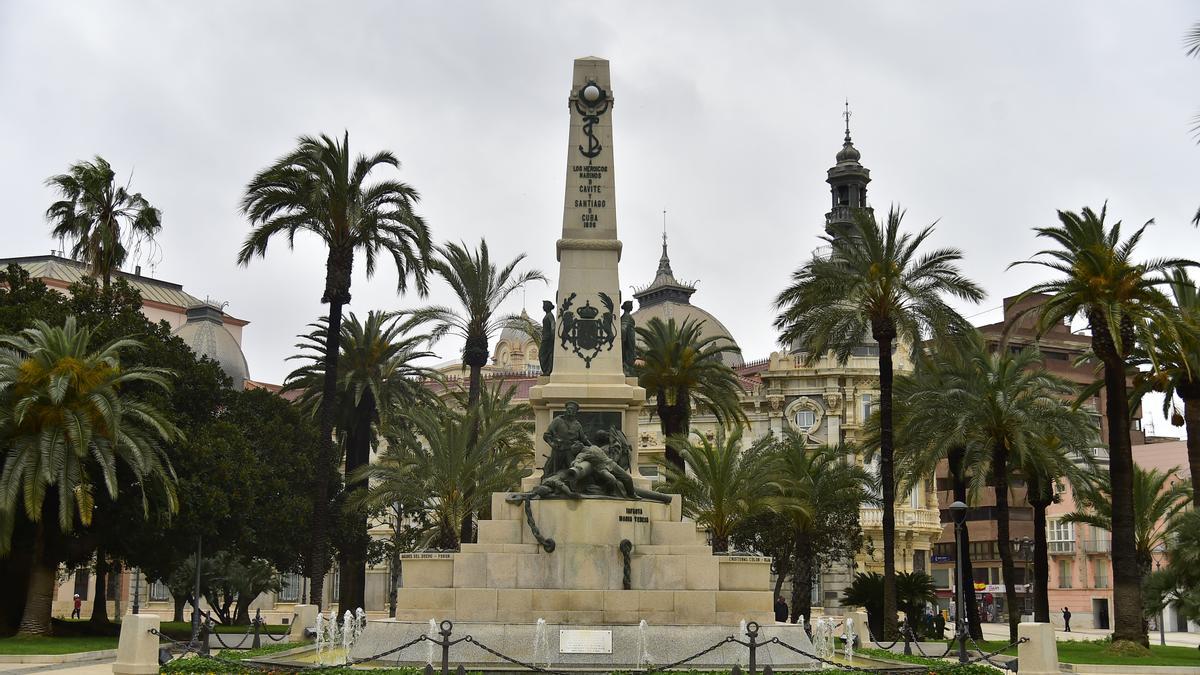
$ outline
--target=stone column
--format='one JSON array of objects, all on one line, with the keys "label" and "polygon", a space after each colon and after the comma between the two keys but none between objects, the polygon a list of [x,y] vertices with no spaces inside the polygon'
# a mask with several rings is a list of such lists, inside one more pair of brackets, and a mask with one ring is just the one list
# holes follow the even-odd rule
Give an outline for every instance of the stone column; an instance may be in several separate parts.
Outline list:
[{"label": "stone column", "polygon": [[[568,141],[562,234],[556,245],[559,267],[559,285],[555,300],[556,334],[552,375],[540,378],[529,394],[535,417],[535,464],[541,469],[549,450],[541,436],[553,417],[569,400],[580,403],[581,417],[612,418],[603,424],[617,424],[632,444],[631,472],[644,488],[650,483],[638,475],[638,414],[645,403],[645,391],[631,378],[624,377],[620,323],[621,289],[617,271],[622,245],[616,234],[612,116],[613,102],[608,60],[590,57],[575,60],[568,106],[571,120]],[[524,480],[522,489],[529,489],[541,479],[540,470]]]},{"label": "stone column", "polygon": [[1019,672],[1023,675],[1059,675],[1060,671],[1059,666],[1055,633],[1052,625],[1047,623],[1022,622],[1018,627],[1018,638],[1028,638],[1028,641],[1018,645],[1018,654]]},{"label": "stone column", "polygon": [[111,668],[115,675],[150,675],[159,673],[158,655],[159,645],[159,636],[152,634],[150,630],[158,630],[160,626],[160,617],[153,614],[140,613],[136,615],[130,614],[122,617],[116,660]]}]

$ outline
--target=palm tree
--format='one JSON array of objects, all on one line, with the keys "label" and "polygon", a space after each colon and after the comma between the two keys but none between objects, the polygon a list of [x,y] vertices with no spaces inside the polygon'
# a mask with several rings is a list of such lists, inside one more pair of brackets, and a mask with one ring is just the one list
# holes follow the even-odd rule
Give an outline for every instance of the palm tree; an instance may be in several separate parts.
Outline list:
[{"label": "palm tree", "polygon": [[434,323],[432,335],[436,339],[450,332],[464,339],[463,364],[469,368],[468,402],[473,404],[479,399],[482,386],[482,368],[487,364],[490,340],[497,332],[513,322],[513,317],[500,314],[500,307],[513,293],[527,283],[537,280],[546,281],[545,277],[538,269],[518,273],[516,269],[526,256],[522,253],[500,268],[491,259],[486,241],[482,239],[476,251],[470,251],[465,244],[448,243],[438,247],[438,257],[431,260],[429,267],[445,280],[462,305],[461,313],[444,306],[433,306],[418,311],[416,316]]},{"label": "palm tree", "polygon": [[1096,470],[1096,464],[1088,443],[1094,444],[1097,434],[1094,428],[1084,429],[1086,436],[1066,441],[1052,434],[1044,434],[1029,447],[1030,451],[1020,458],[1019,472],[1026,480],[1028,502],[1033,508],[1033,572],[1034,620],[1043,623],[1050,623],[1050,612],[1048,594],[1049,568],[1049,548],[1047,538],[1047,512],[1049,505],[1059,501],[1056,485],[1063,478],[1073,485],[1081,485],[1085,475]]},{"label": "palm tree", "polygon": [[[1178,467],[1165,471],[1143,468],[1135,464],[1133,487],[1135,522],[1135,546],[1134,553],[1140,573],[1147,576],[1153,567],[1153,552],[1166,546],[1168,539],[1168,523],[1186,509],[1192,496],[1190,484],[1182,481],[1172,481],[1171,477],[1178,474]],[[1112,532],[1113,522],[1112,487],[1110,477],[1102,472],[1094,475],[1092,480],[1080,485],[1075,494],[1076,510],[1063,517],[1063,522],[1085,524],[1096,530]]]},{"label": "palm tree", "polygon": [[[384,165],[399,169],[399,162],[390,151],[351,158],[347,132],[340,143],[323,134],[318,138],[300,136],[297,148],[256,175],[247,186],[240,209],[255,226],[239,250],[238,263],[246,266],[253,257],[265,257],[271,238],[284,235],[290,248],[299,232],[308,232],[320,238],[327,247],[326,272],[322,303],[329,304],[323,389],[318,418],[321,437],[317,460],[320,467],[334,463],[334,439],[338,362],[343,306],[351,301],[350,289],[355,255],[360,252],[364,255],[367,277],[374,275],[379,255],[390,254],[398,273],[398,293],[405,293],[411,276],[420,295],[426,295],[428,258],[432,247],[426,222],[412,210],[420,195],[411,186],[391,179],[367,184],[371,171]],[[311,539],[312,602],[321,608],[329,555],[329,486],[325,480],[318,480],[314,492],[313,529]]]},{"label": "palm tree", "polygon": [[[1184,270],[1176,269],[1170,273],[1170,286],[1178,312],[1176,317],[1161,316],[1150,322],[1135,356],[1134,364],[1151,366],[1149,372],[1135,375],[1135,396],[1152,389],[1164,393],[1163,409],[1164,415],[1169,415],[1174,426],[1185,426],[1189,466],[1193,490],[1194,508],[1200,509],[1200,291]],[[1177,395],[1183,402],[1182,414],[1176,409],[1174,401]],[[1171,328],[1176,328],[1177,341],[1162,337],[1171,335]],[[1171,322],[1170,326],[1161,325],[1163,321]]]},{"label": "palm tree", "polygon": [[492,493],[516,489],[532,455],[528,404],[512,404],[514,389],[499,392],[484,388],[479,401],[464,408],[440,402],[415,407],[401,413],[405,426],[376,462],[360,468],[354,478],[369,482],[371,488],[351,502],[354,506],[373,510],[386,508],[395,503],[419,502],[418,508],[430,518],[427,539],[443,550],[457,549],[463,537],[462,526],[475,514],[487,513]]},{"label": "palm tree", "polygon": [[1092,351],[1103,368],[1113,505],[1114,641],[1126,640],[1149,646],[1142,615],[1141,572],[1135,553],[1135,516],[1133,508],[1133,466],[1127,379],[1139,327],[1150,320],[1168,332],[1162,339],[1178,341],[1177,328],[1167,319],[1176,312],[1167,296],[1158,287],[1169,283],[1168,274],[1172,269],[1196,264],[1185,259],[1157,259],[1138,263],[1132,256],[1151,220],[1122,242],[1120,221],[1110,227],[1106,225],[1106,206],[1098,213],[1087,207],[1079,213],[1058,211],[1059,225],[1035,228],[1036,235],[1050,239],[1057,247],[1039,251],[1033,259],[1012,263],[1040,265],[1063,275],[1059,278],[1033,285],[1016,299],[1018,304],[1033,294],[1048,294],[1046,301],[1020,312],[1012,324],[1034,312],[1038,334],[1077,315],[1084,315],[1091,330]]},{"label": "palm tree", "polygon": [[169,391],[171,373],[163,369],[142,367],[122,368],[120,361],[122,351],[139,348],[141,344],[131,339],[114,340],[97,348],[91,344],[92,329],[78,326],[72,316],[60,327],[37,321],[20,335],[0,336],[0,439],[4,439],[4,465],[0,477],[0,555],[10,554],[14,523],[21,515],[34,525],[33,562],[19,634],[46,635],[51,632],[50,611],[59,561],[52,543],[54,533],[44,519],[57,516],[58,532],[73,533],[77,524],[89,526],[97,493],[116,498],[118,491],[118,464],[129,470],[142,494],[144,513],[149,516],[151,499],[173,512],[177,507],[173,471],[161,445],[181,437],[179,430],[156,408],[124,391],[136,383]]},{"label": "palm tree", "polygon": [[807,437],[788,428],[774,450],[774,480],[779,486],[779,497],[774,509],[784,517],[793,538],[791,619],[794,623],[801,615],[807,622],[810,617],[812,579],[816,571],[813,563],[817,556],[813,539],[814,531],[838,511],[837,505],[849,504],[856,518],[859,505],[875,501],[873,479],[861,466],[846,461],[851,449],[833,446],[807,447]]},{"label": "palm tree", "polygon": [[698,432],[694,433],[696,443],[681,437],[668,439],[685,462],[686,470],[669,461],[663,463],[665,478],[662,491],[680,495],[683,514],[709,530],[713,552],[727,552],[731,535],[748,520],[763,512],[779,491],[777,482],[773,478],[775,457],[771,450],[775,440],[772,436],[764,436],[742,450],[742,427],[736,426],[729,434],[713,441]]},{"label": "palm tree", "polygon": [[[971,349],[951,336],[935,342],[933,348],[916,354],[913,373],[899,376],[895,379],[896,458],[898,482],[901,493],[910,491],[934,474],[939,463],[945,459],[949,471],[954,500],[970,505],[973,500],[969,492],[972,467],[966,464],[965,447],[941,427],[944,417],[936,399],[946,388],[951,378],[967,370]],[[968,631],[974,640],[983,640],[977,599],[974,593],[966,593],[964,597]],[[969,528],[963,528],[958,543],[962,555],[956,552],[956,564],[962,566],[963,579],[973,579]],[[867,421],[866,442],[877,445],[878,417],[873,416]]]},{"label": "palm tree", "polygon": [[933,231],[932,224],[913,235],[900,232],[903,213],[893,207],[884,223],[878,223],[869,211],[857,212],[854,223],[845,233],[823,236],[830,253],[818,253],[792,275],[792,284],[778,295],[774,303],[780,312],[774,323],[783,344],[796,345],[810,365],[830,351],[844,365],[855,348],[872,338],[877,344],[880,376],[880,474],[882,479],[884,556],[884,627],[886,639],[897,634],[895,570],[895,491],[893,421],[893,348],[897,342],[915,346],[929,333],[937,334],[965,326],[966,321],[943,301],[945,294],[976,303],[984,297],[982,289],[961,274],[955,263],[963,256],[959,250],[947,247],[920,254],[919,249]]},{"label": "palm tree", "polygon": [[[337,436],[344,447],[346,488],[349,493],[364,489],[366,484],[351,479],[357,469],[369,462],[371,452],[377,445],[380,428],[390,425],[403,408],[431,400],[435,396],[421,381],[439,378],[436,370],[418,365],[416,361],[436,355],[421,348],[429,336],[410,333],[417,326],[412,319],[404,320],[402,314],[372,310],[364,323],[352,312],[343,323],[338,373]],[[293,357],[308,360],[307,364],[289,374],[284,389],[301,391],[298,402],[313,412],[319,411],[324,379],[323,363],[328,320],[324,317],[312,325],[312,332],[302,337],[301,354]],[[340,604],[349,607],[365,606],[367,518],[364,512],[352,515],[356,531],[345,543],[339,559]]]},{"label": "palm tree", "polygon": [[702,336],[704,321],[687,318],[679,325],[673,318],[665,322],[654,316],[646,325],[635,328],[639,339],[635,369],[641,386],[655,399],[655,407],[664,437],[667,441],[666,458],[679,469],[684,466],[676,446],[668,441],[673,438],[686,438],[689,432],[692,408],[714,415],[721,426],[746,424],[746,417],[740,406],[739,395],[743,390],[736,374],[721,358],[724,354],[740,354],[740,350],[733,342],[722,336]]},{"label": "palm tree", "polygon": [[93,274],[100,277],[103,289],[107,291],[113,272],[118,271],[127,258],[129,245],[152,238],[161,230],[161,213],[139,193],[132,193],[115,183],[115,173],[108,162],[99,155],[92,162],[80,161],[70,166],[67,173],[53,176],[44,181],[46,185],[55,189],[63,197],[47,209],[45,216],[53,225],[52,232],[53,237],[70,239],[73,243],[71,256],[87,262]]},{"label": "palm tree", "polygon": [[1010,639],[1015,641],[1019,614],[1016,610],[1015,568],[1010,530],[1010,478],[1022,466],[1046,465],[1045,440],[1048,436],[1063,439],[1069,450],[1084,452],[1094,443],[1090,418],[1083,411],[1068,405],[1064,400],[1076,393],[1075,385],[1046,371],[1041,355],[1035,348],[990,350],[979,331],[971,331],[956,338],[967,357],[960,372],[948,372],[940,392],[930,392],[913,404],[932,407],[941,413],[941,420],[923,420],[931,427],[930,431],[963,448],[963,462],[971,468],[973,490],[979,492],[989,485],[994,486],[997,528],[997,545],[1002,563],[1009,617]]}]

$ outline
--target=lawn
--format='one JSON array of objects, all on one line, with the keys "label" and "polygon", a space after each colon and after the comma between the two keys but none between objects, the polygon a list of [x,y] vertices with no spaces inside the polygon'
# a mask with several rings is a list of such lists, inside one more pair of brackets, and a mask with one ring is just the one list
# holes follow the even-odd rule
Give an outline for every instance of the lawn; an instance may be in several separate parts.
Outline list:
[{"label": "lawn", "polygon": [[[1151,657],[1110,655],[1106,651],[1110,645],[1107,641],[1059,641],[1057,645],[1059,662],[1070,663],[1112,665],[1151,665],[1200,667],[1200,649],[1189,647],[1151,645]],[[979,645],[989,651],[997,649],[1008,643],[999,641],[982,641]],[[1003,653],[1016,655],[1016,648],[1011,648]]]},{"label": "lawn", "polygon": [[[191,634],[191,624],[189,620],[182,622],[163,622],[160,627],[161,632],[176,639],[189,639]],[[218,625],[213,626],[215,631],[224,635],[232,634],[237,635],[243,635],[252,627],[245,625]],[[278,636],[288,632],[289,626],[278,624],[265,624],[262,628],[263,632]]]},{"label": "lawn", "polygon": [[116,649],[118,641],[117,637],[20,637],[0,638],[0,655],[66,654],[71,653]]}]

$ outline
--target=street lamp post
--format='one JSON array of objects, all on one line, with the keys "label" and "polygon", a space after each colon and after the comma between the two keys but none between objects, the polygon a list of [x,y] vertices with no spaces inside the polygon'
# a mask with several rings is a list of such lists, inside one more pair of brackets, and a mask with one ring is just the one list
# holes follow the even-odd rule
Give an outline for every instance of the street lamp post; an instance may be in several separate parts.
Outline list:
[{"label": "street lamp post", "polygon": [[956,560],[956,639],[958,643],[958,654],[959,662],[965,664],[968,660],[966,646],[966,638],[968,623],[965,613],[965,602],[964,595],[965,591],[963,574],[964,568],[965,553],[962,549],[962,529],[965,523],[967,505],[961,501],[954,501],[949,508],[954,522],[955,532]]}]

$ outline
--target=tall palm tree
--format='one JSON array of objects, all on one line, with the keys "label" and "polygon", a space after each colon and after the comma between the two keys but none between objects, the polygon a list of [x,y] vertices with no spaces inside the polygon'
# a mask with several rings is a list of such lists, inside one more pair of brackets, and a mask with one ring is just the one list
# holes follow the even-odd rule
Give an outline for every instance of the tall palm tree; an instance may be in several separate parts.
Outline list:
[{"label": "tall palm tree", "polygon": [[[395,312],[370,311],[364,323],[352,312],[343,323],[338,375],[337,436],[344,448],[344,462],[347,493],[365,489],[365,483],[351,479],[356,470],[369,462],[371,451],[376,448],[381,428],[391,424],[403,409],[432,399],[434,395],[421,381],[440,377],[436,370],[419,365],[417,361],[436,355],[422,348],[429,337],[411,332],[417,327],[413,320]],[[323,364],[328,320],[323,318],[311,325],[312,332],[302,337],[301,354],[293,356],[309,362],[288,376],[284,389],[301,391],[298,402],[315,413],[320,407],[324,378]],[[339,603],[346,607],[365,607],[367,516],[363,513],[353,515],[356,531],[343,546],[339,560]]]},{"label": "tall palm tree", "polygon": [[[411,186],[391,179],[368,183],[371,172],[379,167],[399,168],[399,162],[391,152],[383,151],[371,156],[351,157],[347,132],[340,143],[325,135],[300,137],[296,148],[256,175],[247,186],[240,208],[254,226],[238,253],[238,263],[246,266],[254,257],[265,257],[270,241],[278,235],[285,237],[290,248],[297,234],[306,231],[322,239],[327,249],[325,284],[321,302],[329,304],[325,359],[325,376],[318,418],[321,437],[318,466],[332,466],[335,457],[334,440],[338,362],[343,306],[351,301],[351,279],[356,254],[363,253],[368,279],[375,273],[379,256],[390,255],[398,272],[398,293],[406,292],[410,276],[422,296],[427,293],[427,268],[432,245],[425,221],[412,210],[420,195]],[[325,577],[329,562],[329,486],[325,480],[316,481],[310,559],[313,604],[322,607]]]},{"label": "tall palm tree", "polygon": [[1049,551],[1047,531],[1047,512],[1049,505],[1059,502],[1056,486],[1062,479],[1073,485],[1081,485],[1085,477],[1096,470],[1096,464],[1088,444],[1095,444],[1099,433],[1093,428],[1080,429],[1086,436],[1065,441],[1053,434],[1044,434],[1030,447],[1030,451],[1020,458],[1019,473],[1025,478],[1027,489],[1027,500],[1033,509],[1033,571],[1034,621],[1050,623],[1050,612],[1048,594],[1049,570]]},{"label": "tall palm tree", "polygon": [[807,437],[788,428],[773,450],[775,456],[774,479],[779,485],[779,497],[773,508],[784,516],[795,542],[792,560],[792,577],[791,620],[795,623],[800,616],[807,622],[810,616],[812,579],[817,571],[813,564],[815,557],[813,532],[836,511],[838,504],[851,504],[853,513],[857,516],[859,504],[876,502],[874,480],[859,464],[846,462],[850,449],[834,446],[807,447]]},{"label": "tall palm tree", "polygon": [[89,526],[98,492],[116,498],[118,491],[118,464],[130,471],[142,493],[144,511],[148,517],[152,500],[173,512],[177,507],[173,472],[162,446],[182,435],[158,408],[130,395],[125,389],[136,383],[169,391],[171,372],[159,368],[121,367],[121,352],[141,347],[139,342],[122,338],[97,347],[91,343],[92,329],[77,326],[72,316],[60,327],[39,321],[19,335],[0,336],[0,435],[5,459],[0,478],[0,555],[10,554],[14,524],[21,515],[35,525],[32,564],[20,634],[45,635],[51,632],[50,611],[59,561],[50,542],[54,534],[45,519],[57,517],[57,531],[70,534],[77,525]]},{"label": "tall palm tree", "polygon": [[[956,437],[949,435],[941,425],[944,419],[936,399],[945,389],[951,378],[967,370],[971,352],[968,346],[950,336],[934,342],[931,349],[916,354],[913,373],[898,376],[895,381],[895,405],[896,461],[898,485],[901,494],[909,491],[934,475],[939,463],[945,459],[949,472],[954,500],[970,505],[974,500],[969,491],[973,467],[966,463],[966,450]],[[961,566],[963,579],[974,579],[970,554],[970,529],[964,527],[959,537],[956,565]],[[965,593],[964,600],[968,632],[976,640],[983,640],[977,599],[974,593]],[[877,444],[878,416],[868,419],[865,441],[869,444]]]},{"label": "tall palm tree", "polygon": [[161,213],[139,193],[134,193],[116,183],[116,176],[109,163],[99,155],[92,161],[80,161],[70,166],[67,173],[53,176],[44,181],[46,185],[55,189],[62,198],[47,209],[46,218],[53,224],[52,236],[72,240],[71,257],[88,262],[93,274],[100,277],[103,289],[107,291],[113,272],[118,271],[127,258],[129,245],[153,238],[161,228]]},{"label": "tall palm tree", "polygon": [[[1164,547],[1168,541],[1169,523],[1188,507],[1192,490],[1187,482],[1170,480],[1172,475],[1178,475],[1178,467],[1165,471],[1143,468],[1135,464],[1133,487],[1135,522],[1135,544],[1134,553],[1141,575],[1149,575],[1153,565],[1153,552]],[[1064,522],[1086,524],[1096,530],[1112,532],[1113,524],[1112,483],[1108,476],[1101,472],[1079,487],[1075,494],[1076,510],[1063,517]]]},{"label": "tall palm tree", "polygon": [[678,445],[668,442],[673,438],[687,438],[692,408],[712,414],[722,426],[746,424],[746,416],[740,405],[739,396],[743,389],[735,373],[722,359],[723,354],[740,354],[740,350],[733,342],[722,336],[703,336],[704,321],[687,318],[679,325],[673,318],[665,322],[654,316],[646,325],[635,328],[639,339],[635,369],[641,386],[653,397],[663,436],[667,439],[666,458],[679,469],[683,467],[683,460],[678,451]]},{"label": "tall palm tree", "polygon": [[684,461],[687,468],[682,468],[669,461],[663,463],[665,480],[662,491],[680,495],[683,514],[709,530],[714,552],[721,553],[728,550],[731,535],[746,521],[763,512],[778,494],[778,483],[773,479],[775,458],[772,448],[775,438],[765,435],[746,448],[742,449],[742,427],[736,425],[728,435],[711,440],[698,432],[694,433],[695,441],[681,437],[670,438],[667,442],[673,445]]},{"label": "tall palm tree", "polygon": [[1018,313],[1017,320],[1036,313],[1036,329],[1039,334],[1077,315],[1084,315],[1091,330],[1092,350],[1103,370],[1113,503],[1114,641],[1126,640],[1149,646],[1142,615],[1141,573],[1135,553],[1135,515],[1133,509],[1133,466],[1127,379],[1139,329],[1146,321],[1154,321],[1168,332],[1162,339],[1178,340],[1177,328],[1168,319],[1175,311],[1170,301],[1159,287],[1169,282],[1168,273],[1175,268],[1196,264],[1185,259],[1155,259],[1138,263],[1133,254],[1151,220],[1136,230],[1128,239],[1122,240],[1120,221],[1110,227],[1106,224],[1106,205],[1098,214],[1088,207],[1079,212],[1058,211],[1059,225],[1035,228],[1037,235],[1051,240],[1056,247],[1040,251],[1031,259],[1011,264],[1036,264],[1063,275],[1058,278],[1033,285],[1018,298],[1017,304],[1033,294],[1048,294],[1046,301]]},{"label": "tall palm tree", "polygon": [[[1150,371],[1135,375],[1135,396],[1152,389],[1164,393],[1163,411],[1175,426],[1184,426],[1193,493],[1194,507],[1200,511],[1200,291],[1185,271],[1176,269],[1170,273],[1170,287],[1179,316],[1159,316],[1147,324],[1142,343],[1138,345],[1134,362],[1138,365],[1149,365]],[[1181,415],[1174,402],[1176,395],[1184,402]],[[1173,328],[1178,339],[1169,339]],[[1165,320],[1170,326],[1161,325]]]},{"label": "tall palm tree", "polygon": [[415,499],[430,521],[427,540],[443,550],[457,549],[463,537],[462,527],[474,514],[487,513],[492,493],[516,489],[532,455],[528,404],[512,404],[513,388],[500,392],[485,388],[477,402],[464,408],[440,401],[415,407],[400,413],[405,425],[378,460],[359,469],[355,479],[370,482],[369,490],[355,498],[352,504],[372,510],[385,508],[397,502],[410,503]]},{"label": "tall palm tree", "polygon": [[438,256],[430,261],[431,269],[444,279],[462,305],[461,312],[445,306],[428,307],[417,312],[418,318],[434,322],[432,334],[435,339],[451,332],[464,340],[463,365],[469,368],[468,402],[472,404],[479,400],[482,387],[482,369],[487,363],[489,352],[489,342],[495,334],[513,321],[513,317],[500,314],[500,307],[513,293],[527,283],[537,280],[546,281],[545,277],[538,269],[518,273],[516,268],[526,257],[524,252],[500,267],[491,259],[486,241],[482,239],[476,251],[469,250],[464,243],[447,243],[437,248]]},{"label": "tall palm tree", "polygon": [[887,639],[897,634],[895,567],[895,492],[893,420],[893,348],[897,342],[915,346],[929,333],[937,334],[965,326],[965,320],[944,302],[943,295],[978,303],[985,296],[981,288],[960,273],[956,263],[963,255],[954,248],[936,249],[922,255],[920,248],[933,231],[932,224],[915,234],[901,233],[902,212],[893,207],[883,224],[866,211],[856,212],[854,224],[844,233],[823,236],[830,253],[818,253],[792,275],[792,284],[779,294],[774,302],[779,314],[774,323],[784,344],[797,345],[810,365],[830,351],[844,365],[855,348],[872,338],[878,345],[880,380],[880,475],[882,480],[884,555],[884,631]]},{"label": "tall palm tree", "polygon": [[963,447],[963,460],[971,469],[973,491],[980,492],[990,485],[994,487],[997,528],[997,541],[1005,582],[1011,640],[1015,640],[1019,620],[1015,584],[1015,568],[1010,530],[1010,505],[1011,477],[1022,466],[1050,465],[1045,456],[1045,439],[1049,436],[1066,440],[1070,449],[1085,452],[1092,441],[1091,420],[1083,411],[1072,407],[1064,400],[1076,393],[1075,385],[1046,371],[1040,352],[1036,348],[990,350],[978,330],[958,336],[968,356],[962,371],[949,373],[940,392],[933,392],[919,401],[920,405],[933,406],[943,414],[941,421],[928,420],[950,442]]}]

